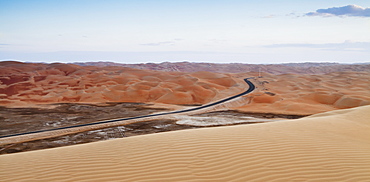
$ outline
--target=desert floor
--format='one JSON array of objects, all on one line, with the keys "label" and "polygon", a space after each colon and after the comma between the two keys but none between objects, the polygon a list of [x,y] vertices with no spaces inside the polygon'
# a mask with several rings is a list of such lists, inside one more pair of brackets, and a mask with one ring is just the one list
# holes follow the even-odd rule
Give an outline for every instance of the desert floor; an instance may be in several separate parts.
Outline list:
[{"label": "desert floor", "polygon": [[[0,154],[13,153],[79,144],[98,141],[162,132],[189,129],[240,124],[252,124],[256,123],[277,121],[287,118],[291,119],[303,116],[263,114],[247,114],[235,111],[217,111],[190,116],[186,115],[176,116],[172,117],[168,116],[162,119],[151,120],[125,125],[81,132],[43,139],[3,145],[0,145]],[[123,118],[146,115],[161,112],[167,112],[171,110],[157,107],[159,106],[141,103],[106,103],[98,105],[91,104],[65,103],[59,104],[43,105],[44,108],[14,108],[0,107],[0,120],[2,124],[0,126],[0,136],[25,132],[37,131],[89,123],[115,118]]]}]

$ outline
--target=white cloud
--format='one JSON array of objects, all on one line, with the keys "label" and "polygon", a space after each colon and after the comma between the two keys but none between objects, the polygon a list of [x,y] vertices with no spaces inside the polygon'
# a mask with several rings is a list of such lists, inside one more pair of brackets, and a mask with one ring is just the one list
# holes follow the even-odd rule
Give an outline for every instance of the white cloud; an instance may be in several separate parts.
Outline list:
[{"label": "white cloud", "polygon": [[324,9],[319,9],[315,11],[317,12],[311,12],[304,15],[308,16],[321,16],[325,17],[338,16],[349,16],[366,17],[370,17],[370,8],[366,8],[356,5],[346,5],[348,6],[339,7],[335,7]]},{"label": "white cloud", "polygon": [[341,43],[337,43],[317,44],[277,44],[267,45],[263,47],[272,48],[284,48],[288,47],[293,48],[313,48],[325,50],[342,51],[370,51],[370,42],[355,42],[348,40],[344,41],[346,42]]},{"label": "white cloud", "polygon": [[155,46],[170,45],[174,45],[175,42],[173,41],[162,41],[164,42],[160,42],[150,43],[141,44],[139,45],[148,46]]},{"label": "white cloud", "polygon": [[277,15],[271,14],[269,15],[260,17],[263,18],[275,18],[276,16]]},{"label": "white cloud", "polygon": [[7,47],[12,46],[12,44],[0,43],[0,48],[4,48]]},{"label": "white cloud", "polygon": [[139,45],[146,46],[171,46],[175,45],[175,43],[184,40],[182,39],[176,38],[178,39],[174,39],[171,41],[167,41],[157,42],[147,43],[141,44]]}]

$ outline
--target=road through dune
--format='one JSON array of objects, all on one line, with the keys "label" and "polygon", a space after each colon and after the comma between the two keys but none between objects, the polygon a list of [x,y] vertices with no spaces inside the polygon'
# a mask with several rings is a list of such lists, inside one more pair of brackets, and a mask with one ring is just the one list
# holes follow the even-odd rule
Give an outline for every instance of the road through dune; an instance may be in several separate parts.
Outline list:
[{"label": "road through dune", "polygon": [[100,129],[104,128],[117,126],[130,124],[141,121],[137,119],[144,119],[148,120],[168,115],[177,114],[189,113],[191,112],[209,108],[219,105],[250,93],[255,89],[255,85],[247,79],[251,78],[245,78],[244,81],[248,84],[249,88],[245,91],[236,95],[231,96],[215,102],[210,103],[197,107],[181,110],[169,112],[159,113],[126,118],[120,118],[94,122],[90,123],[62,127],[35,131],[31,131],[23,133],[15,133],[7,135],[0,136],[0,145],[23,142],[41,139],[50,138],[58,136],[86,131]]},{"label": "road through dune", "polygon": [[[132,102],[180,105],[201,105],[222,99],[242,92],[248,88],[243,78],[256,77],[260,74],[246,68],[245,73],[218,73],[202,71],[194,72],[170,72],[147,70],[141,70],[129,68],[109,66],[105,67],[81,66],[70,64],[55,63],[51,64],[31,63],[24,63],[12,61],[0,62],[0,106],[11,107],[32,107],[49,104],[60,103],[91,103],[95,104],[109,102]],[[312,75],[302,74],[282,74],[276,75],[263,72],[255,85],[262,89],[248,96],[251,102],[245,102],[244,106],[231,109],[244,112],[301,115],[309,115],[332,110],[356,107],[370,104],[370,73],[367,65],[357,71],[357,66],[346,70],[346,72],[335,72],[335,69],[328,69],[328,73]],[[279,65],[274,65],[278,69]]]}]

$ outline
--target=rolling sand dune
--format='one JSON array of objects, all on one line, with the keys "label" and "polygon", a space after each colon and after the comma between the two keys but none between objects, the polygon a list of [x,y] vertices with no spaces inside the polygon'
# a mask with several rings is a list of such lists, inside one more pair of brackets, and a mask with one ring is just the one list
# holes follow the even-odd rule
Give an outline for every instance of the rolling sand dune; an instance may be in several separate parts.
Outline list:
[{"label": "rolling sand dune", "polygon": [[[83,66],[57,63],[51,64],[19,63],[21,62],[4,61],[0,63],[0,105],[11,107],[28,107],[35,104],[66,103],[90,103],[113,102],[131,102],[194,105],[204,104],[230,96],[245,91],[247,86],[242,79],[253,76],[258,76],[258,73],[253,72],[233,74],[207,72],[203,71],[186,73],[180,72],[165,72],[149,70],[141,70],[130,68],[109,66],[105,67]],[[309,115],[332,110],[356,107],[370,104],[370,71],[361,72],[335,72],[317,75],[288,74],[276,75],[262,73],[263,77],[253,81],[258,88],[253,94],[247,95],[245,100],[250,100],[242,106],[235,106],[235,110],[252,113],[266,113],[296,115]],[[365,71],[368,65],[362,65]],[[282,66],[276,65],[276,69]]]},{"label": "rolling sand dune", "polygon": [[254,64],[232,63],[221,64],[219,63],[205,63],[183,62],[179,62],[171,63],[173,62],[152,63],[130,64],[123,64],[111,62],[87,62],[83,63],[74,63],[74,64],[86,66],[97,66],[101,67],[110,66],[117,66],[148,70],[167,71],[193,72],[204,71],[223,73],[241,73],[261,70],[263,72],[274,74],[284,74],[288,73],[299,74],[324,74],[334,72],[346,72],[350,71],[363,72],[370,72],[370,64],[366,63],[362,64],[350,64],[328,63],[297,63],[275,64]]},{"label": "rolling sand dune", "polygon": [[43,64],[23,63],[10,61],[0,62],[0,105],[9,106],[28,106],[31,104],[38,104],[78,102],[85,103],[114,102],[153,102],[169,104],[204,104],[216,99],[219,99],[242,91],[246,87],[242,80],[236,80],[228,74],[223,74],[206,72],[188,73],[151,71],[120,67],[106,67],[80,66],[69,64],[53,63],[55,64]]},{"label": "rolling sand dune", "polygon": [[52,149],[4,155],[0,156],[0,180],[5,181],[370,181],[370,106],[361,106],[363,107],[328,112],[300,119],[251,125],[244,125],[212,128],[188,130],[140,136]]},{"label": "rolling sand dune", "polygon": [[245,97],[250,97],[251,101],[250,103],[236,109],[244,112],[267,113],[283,114],[304,115],[309,115],[332,110],[356,107],[370,104],[370,73],[366,72],[334,72],[329,74],[319,75],[300,75],[292,74],[274,75],[263,73],[263,78],[259,78],[256,83],[258,88],[260,89]]}]

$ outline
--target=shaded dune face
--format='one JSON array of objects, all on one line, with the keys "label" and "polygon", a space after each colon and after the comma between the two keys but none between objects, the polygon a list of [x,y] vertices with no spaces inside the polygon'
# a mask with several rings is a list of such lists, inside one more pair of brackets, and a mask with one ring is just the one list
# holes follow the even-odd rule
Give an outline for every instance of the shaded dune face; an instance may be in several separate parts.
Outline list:
[{"label": "shaded dune face", "polygon": [[[13,62],[0,62],[0,105],[20,105],[44,103],[71,102],[157,102],[169,104],[204,104],[213,100],[218,97],[228,96],[240,92],[243,88],[238,87],[235,80],[230,75],[224,74],[205,72],[192,73],[168,72],[164,72],[118,67],[100,67],[86,66],[86,67],[69,64],[56,63],[52,64],[37,64]],[[230,93],[230,87],[235,87],[235,89]]]},{"label": "shaded dune face", "polygon": [[370,104],[370,73],[366,72],[337,72],[323,75],[297,75],[293,74],[271,75],[264,73],[262,78],[260,78],[259,88],[262,88],[247,96],[251,98],[251,103],[247,105],[238,108],[239,110],[249,112],[291,114],[308,115],[332,110],[356,107]]}]

